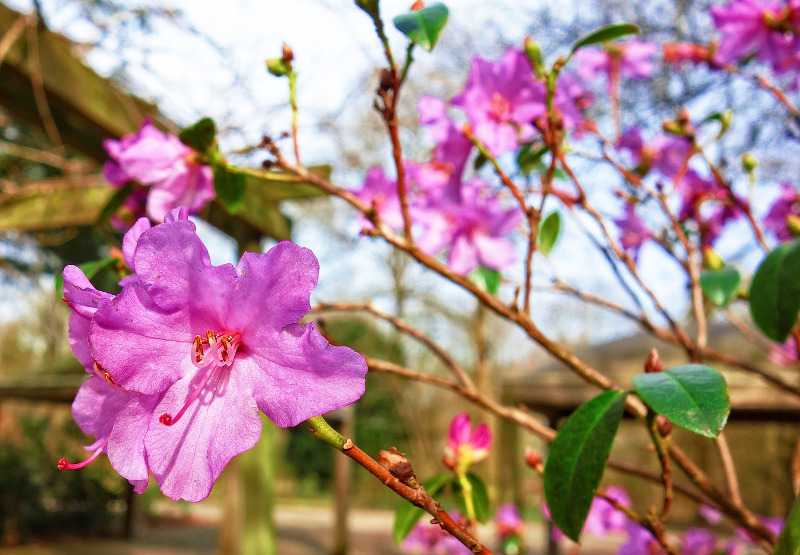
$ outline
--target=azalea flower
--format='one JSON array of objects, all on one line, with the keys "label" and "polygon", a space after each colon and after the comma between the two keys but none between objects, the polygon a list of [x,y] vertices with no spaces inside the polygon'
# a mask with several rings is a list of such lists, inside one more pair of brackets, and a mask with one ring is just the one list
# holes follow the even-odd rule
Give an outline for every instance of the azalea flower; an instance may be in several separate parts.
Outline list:
[{"label": "azalea flower", "polygon": [[524,524],[517,506],[510,503],[499,505],[495,514],[496,530],[502,542],[513,536],[522,536],[524,533]]},{"label": "azalea flower", "polygon": [[522,51],[512,48],[506,51],[498,62],[494,62],[478,57],[473,58],[469,79],[462,93],[452,100],[452,105],[461,107],[465,112],[475,135],[494,156],[516,149],[520,143],[529,139],[534,135],[533,121],[546,113],[544,84],[533,79],[533,70],[527,57]]},{"label": "azalea flower", "polygon": [[639,80],[649,78],[654,70],[654,57],[658,48],[654,43],[636,40],[632,40],[627,42],[612,44],[603,49],[593,48],[586,48],[578,50],[574,57],[578,65],[577,73],[585,81],[590,81],[603,74],[609,79],[609,83],[618,81],[620,77]]},{"label": "azalea flower", "polygon": [[628,153],[633,164],[642,175],[647,174],[651,169],[655,169],[665,177],[672,178],[682,171],[686,170],[689,160],[693,154],[691,141],[687,138],[668,134],[657,134],[649,143],[645,142],[638,127],[634,126],[624,132],[616,145],[619,149]]},{"label": "azalea flower", "polygon": [[645,241],[653,237],[652,232],[646,227],[641,219],[636,215],[634,205],[628,202],[625,206],[625,216],[614,220],[620,232],[620,240],[622,247],[633,255],[634,259],[636,259],[641,248]]},{"label": "azalea flower", "polygon": [[198,153],[182,143],[177,136],[160,132],[147,118],[137,133],[124,136],[121,140],[106,139],[103,144],[111,159],[103,166],[103,175],[113,186],[121,187],[133,181],[151,187],[147,199],[147,215],[156,222],[162,222],[169,211],[181,205],[186,205],[191,213],[196,213],[215,197],[212,171],[209,166],[195,161]]},{"label": "azalea flower", "polygon": [[473,431],[469,414],[465,412],[457,415],[451,422],[448,435],[446,452],[448,457],[456,461],[457,468],[465,469],[474,463],[482,461],[488,457],[492,441],[492,435],[487,423],[480,424]]},{"label": "azalea flower", "polygon": [[769,63],[774,70],[779,73],[798,69],[800,50],[800,1],[794,0],[784,2],[752,0],[735,0],[724,6],[711,6],[711,14],[715,25],[722,35],[722,39],[714,57],[719,63],[733,63],[743,59],[752,54],[759,60]]},{"label": "azalea flower", "polygon": [[[366,368],[365,359],[347,347],[331,347],[311,323],[299,323],[309,309],[309,295],[317,283],[318,263],[311,251],[285,241],[265,253],[245,253],[237,266],[213,266],[192,222],[178,217],[187,213],[177,211],[175,218],[149,229],[143,225],[131,234],[124,253],[137,278],[127,281],[116,298],[103,298],[89,321],[88,350],[110,389],[97,381],[85,386],[73,409],[81,414],[83,429],[103,440],[112,466],[130,481],[146,479],[148,469],[154,474],[163,492],[171,499],[204,500],[228,460],[256,444],[261,430],[260,408],[277,426],[287,427],[356,401],[364,392]],[[78,467],[63,461],[62,468]]]},{"label": "azalea flower", "polygon": [[[456,538],[442,529],[439,525],[431,523],[423,518],[414,527],[400,545],[400,549],[406,552],[422,555],[470,555],[471,551]],[[463,521],[462,515],[457,511],[450,511],[450,516],[457,522]]]},{"label": "azalea flower", "polygon": [[776,237],[781,241],[787,241],[792,239],[792,235],[789,230],[787,224],[787,217],[791,215],[797,216],[800,215],[800,195],[795,187],[788,183],[784,182],[780,186],[780,194],[773,204],[764,218],[763,223],[765,228],[775,233]]}]

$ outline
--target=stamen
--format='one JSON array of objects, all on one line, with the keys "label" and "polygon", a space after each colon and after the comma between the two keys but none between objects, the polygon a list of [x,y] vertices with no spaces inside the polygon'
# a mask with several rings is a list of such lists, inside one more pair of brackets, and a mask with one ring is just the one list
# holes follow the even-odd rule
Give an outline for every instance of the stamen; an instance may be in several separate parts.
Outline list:
[{"label": "stamen", "polygon": [[159,418],[159,422],[164,425],[170,426],[176,423],[183,415],[191,404],[193,403],[203,390],[206,383],[217,366],[215,365],[211,365],[199,384],[183,407],[180,410],[175,417],[166,412],[161,414]]},{"label": "stamen", "polygon": [[57,466],[58,470],[73,470],[82,468],[88,465],[96,459],[101,454],[108,444],[109,439],[107,437],[102,445],[91,455],[85,460],[79,463],[69,463],[66,458],[59,459]]},{"label": "stamen", "polygon": [[94,361],[93,367],[93,371],[98,377],[102,379],[111,387],[119,391],[127,392],[128,391],[118,386],[117,386],[109,372],[102,367],[97,361]]}]

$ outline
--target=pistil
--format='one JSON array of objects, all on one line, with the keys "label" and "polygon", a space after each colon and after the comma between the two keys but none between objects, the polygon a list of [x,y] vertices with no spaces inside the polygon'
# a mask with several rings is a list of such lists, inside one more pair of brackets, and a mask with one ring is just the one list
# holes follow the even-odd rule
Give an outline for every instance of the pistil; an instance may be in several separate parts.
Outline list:
[{"label": "pistil", "polygon": [[107,437],[102,444],[95,452],[82,462],[76,463],[69,463],[66,458],[59,459],[57,466],[58,470],[73,470],[82,468],[88,465],[96,459],[101,454],[108,444],[109,439]]}]

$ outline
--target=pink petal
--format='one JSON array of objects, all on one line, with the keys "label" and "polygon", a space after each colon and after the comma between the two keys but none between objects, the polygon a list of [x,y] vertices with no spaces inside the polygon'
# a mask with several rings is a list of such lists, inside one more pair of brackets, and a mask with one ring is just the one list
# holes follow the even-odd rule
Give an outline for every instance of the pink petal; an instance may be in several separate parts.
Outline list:
[{"label": "pink petal", "polygon": [[145,440],[156,407],[162,395],[139,395],[134,398],[122,409],[117,418],[110,436],[107,450],[109,461],[114,469],[131,483],[139,494],[147,487],[149,479],[149,472],[145,447]]},{"label": "pink petal", "polygon": [[469,443],[471,434],[471,421],[468,413],[464,412],[455,416],[451,422],[448,435],[448,446],[455,454],[460,446]]}]

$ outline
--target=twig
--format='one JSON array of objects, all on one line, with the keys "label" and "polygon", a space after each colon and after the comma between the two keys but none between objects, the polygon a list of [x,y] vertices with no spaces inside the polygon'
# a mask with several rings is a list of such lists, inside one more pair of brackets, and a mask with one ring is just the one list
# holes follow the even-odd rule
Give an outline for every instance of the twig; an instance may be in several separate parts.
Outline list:
[{"label": "twig", "polygon": [[730,449],[725,436],[724,432],[719,432],[716,442],[722,463],[723,471],[727,486],[729,496],[734,503],[741,505],[742,501],[740,491],[738,479]]}]

